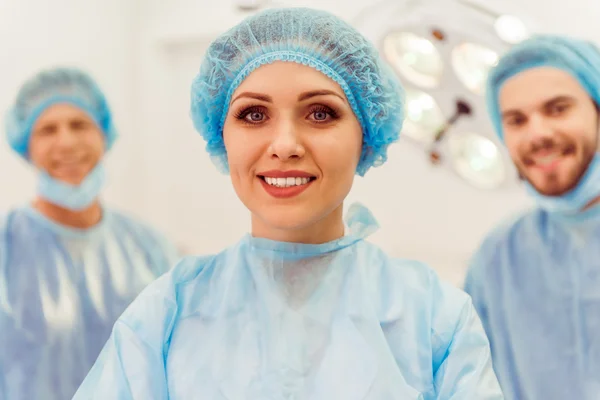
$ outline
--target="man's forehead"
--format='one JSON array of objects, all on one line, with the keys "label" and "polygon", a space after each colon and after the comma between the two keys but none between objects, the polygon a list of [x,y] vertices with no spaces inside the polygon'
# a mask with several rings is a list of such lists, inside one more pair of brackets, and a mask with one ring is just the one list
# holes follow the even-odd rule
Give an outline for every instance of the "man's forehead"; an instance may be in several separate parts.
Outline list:
[{"label": "man's forehead", "polygon": [[585,98],[589,97],[589,93],[584,89],[576,78],[568,72],[557,68],[547,67],[539,67],[526,70],[508,79],[503,85],[500,90],[499,97],[500,108],[502,112],[538,107],[548,102],[558,98],[572,99],[576,100],[581,97]]}]

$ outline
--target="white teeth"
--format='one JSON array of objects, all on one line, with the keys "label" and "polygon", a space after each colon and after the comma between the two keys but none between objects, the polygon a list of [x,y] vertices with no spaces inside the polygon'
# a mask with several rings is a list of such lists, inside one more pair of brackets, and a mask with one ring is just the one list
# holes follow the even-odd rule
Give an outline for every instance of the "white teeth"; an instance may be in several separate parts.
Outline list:
[{"label": "white teeth", "polygon": [[550,155],[536,158],[536,163],[541,164],[549,164],[555,161],[558,157],[558,155],[556,154],[552,154]]},{"label": "white teeth", "polygon": [[303,185],[307,184],[310,180],[309,178],[301,177],[292,177],[282,178],[264,177],[265,181],[270,185],[278,187],[287,187]]}]

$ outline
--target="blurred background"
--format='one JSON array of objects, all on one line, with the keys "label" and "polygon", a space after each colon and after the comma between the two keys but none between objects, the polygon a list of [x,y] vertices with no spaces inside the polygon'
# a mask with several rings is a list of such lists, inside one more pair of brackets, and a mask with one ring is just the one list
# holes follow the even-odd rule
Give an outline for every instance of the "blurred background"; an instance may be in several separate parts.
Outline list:
[{"label": "blurred background", "polygon": [[[600,2],[585,0],[550,0],[424,0],[420,1],[326,0],[313,1],[209,0],[0,0],[0,111],[8,110],[21,83],[40,69],[60,65],[82,67],[96,78],[110,101],[121,137],[106,160],[111,179],[103,198],[113,206],[151,222],[189,253],[212,253],[232,243],[249,230],[249,215],[232,190],[228,177],[219,174],[209,160],[202,138],[194,131],[189,115],[189,88],[207,46],[214,37],[253,12],[265,7],[304,6],[328,10],[351,22],[376,44],[407,87],[407,120],[402,140],[391,148],[387,164],[368,173],[365,178],[358,178],[346,206],[357,200],[372,209],[382,228],[370,239],[395,256],[421,260],[433,266],[445,280],[461,285],[470,255],[493,226],[530,205],[510,163],[491,130],[482,95],[486,72],[509,46],[538,31],[570,34],[600,42]],[[10,151],[4,139],[0,143],[0,213],[30,200],[35,192],[34,171]]]}]

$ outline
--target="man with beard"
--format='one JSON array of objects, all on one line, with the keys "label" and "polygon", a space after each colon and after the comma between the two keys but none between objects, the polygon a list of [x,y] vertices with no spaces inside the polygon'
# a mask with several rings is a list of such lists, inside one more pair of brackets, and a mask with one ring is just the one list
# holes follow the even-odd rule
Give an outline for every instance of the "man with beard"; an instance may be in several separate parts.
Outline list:
[{"label": "man with beard", "polygon": [[486,238],[473,258],[464,289],[471,295],[491,342],[494,366],[507,399],[561,399],[596,400],[600,398],[600,197],[600,159],[597,153],[599,125],[598,105],[600,101],[600,52],[593,44],[570,38],[544,35],[530,39],[512,48],[490,73],[486,95],[489,112],[497,133],[505,144],[523,180],[527,191],[535,200],[538,207],[499,227]]}]

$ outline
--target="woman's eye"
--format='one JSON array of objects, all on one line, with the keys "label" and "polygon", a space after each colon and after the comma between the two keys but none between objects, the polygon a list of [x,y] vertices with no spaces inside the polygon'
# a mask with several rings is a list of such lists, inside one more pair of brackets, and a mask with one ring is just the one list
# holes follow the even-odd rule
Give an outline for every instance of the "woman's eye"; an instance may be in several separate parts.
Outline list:
[{"label": "woman's eye", "polygon": [[246,123],[252,124],[256,124],[264,122],[268,119],[266,111],[261,107],[254,106],[243,109],[238,112],[236,112],[234,116],[238,119]]},{"label": "woman's eye", "polygon": [[261,112],[254,111],[249,113],[248,113],[245,118],[247,120],[250,122],[261,122],[264,118],[264,114]]},{"label": "woman's eye", "polygon": [[327,118],[328,117],[328,113],[324,111],[317,111],[313,113],[313,115],[314,119],[318,121],[325,121]]},{"label": "woman's eye", "polygon": [[319,123],[328,122],[338,118],[336,111],[328,107],[319,106],[312,109],[308,117],[311,121]]}]

